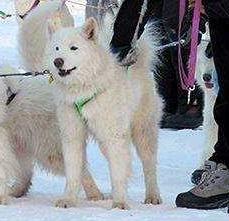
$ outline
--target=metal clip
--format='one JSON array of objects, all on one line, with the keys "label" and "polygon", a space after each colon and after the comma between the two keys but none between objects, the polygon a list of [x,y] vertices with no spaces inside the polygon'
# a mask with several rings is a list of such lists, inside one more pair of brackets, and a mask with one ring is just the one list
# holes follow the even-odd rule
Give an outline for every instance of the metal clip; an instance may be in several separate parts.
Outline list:
[{"label": "metal clip", "polygon": [[190,104],[191,98],[191,93],[195,90],[196,86],[194,84],[193,86],[189,88],[188,93],[187,105],[188,104]]}]

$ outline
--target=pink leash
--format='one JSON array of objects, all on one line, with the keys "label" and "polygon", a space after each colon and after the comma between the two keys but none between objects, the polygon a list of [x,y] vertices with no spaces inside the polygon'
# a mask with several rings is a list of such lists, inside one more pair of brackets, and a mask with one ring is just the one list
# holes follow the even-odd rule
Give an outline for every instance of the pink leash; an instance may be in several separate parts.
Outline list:
[{"label": "pink leash", "polygon": [[[181,86],[183,90],[185,90],[189,91],[189,97],[191,92],[195,89],[195,84],[196,80],[195,77],[195,73],[197,58],[198,35],[199,33],[200,14],[201,8],[201,0],[195,0],[194,12],[192,21],[191,38],[191,47],[189,59],[188,64],[188,70],[186,75],[186,73],[183,62],[181,48],[181,44],[179,44],[178,49],[178,61],[179,73],[181,82]],[[180,43],[181,41],[181,32],[182,24],[186,10],[186,0],[180,0],[179,15],[179,24],[178,37]],[[188,99],[188,104],[190,100],[190,96]]]}]

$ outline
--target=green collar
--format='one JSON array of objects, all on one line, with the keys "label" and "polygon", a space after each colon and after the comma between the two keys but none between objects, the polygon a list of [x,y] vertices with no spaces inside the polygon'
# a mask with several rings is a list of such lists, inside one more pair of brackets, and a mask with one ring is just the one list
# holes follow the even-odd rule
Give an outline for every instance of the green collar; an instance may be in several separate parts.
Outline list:
[{"label": "green collar", "polygon": [[79,99],[74,102],[74,107],[77,113],[80,117],[85,123],[87,122],[86,118],[83,115],[83,110],[86,104],[94,99],[96,99],[94,98],[98,95],[98,91],[97,93],[95,93],[90,97],[83,97]]},{"label": "green collar", "polygon": [[[80,98],[74,102],[74,107],[76,111],[76,112],[80,117],[83,121],[85,123],[87,123],[87,119],[83,116],[83,110],[86,104],[90,102],[91,101],[96,98],[97,95],[101,93],[102,92],[99,91],[95,92],[92,96],[88,97],[84,97]],[[131,73],[129,66],[127,68],[127,76],[130,77]]]}]

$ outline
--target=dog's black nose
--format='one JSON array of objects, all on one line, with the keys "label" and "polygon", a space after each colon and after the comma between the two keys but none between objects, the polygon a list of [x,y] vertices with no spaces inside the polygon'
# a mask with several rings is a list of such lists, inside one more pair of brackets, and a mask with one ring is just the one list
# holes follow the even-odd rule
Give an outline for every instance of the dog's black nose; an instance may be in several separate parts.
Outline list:
[{"label": "dog's black nose", "polygon": [[208,73],[205,73],[203,76],[203,80],[206,82],[210,82],[212,79],[212,75]]},{"label": "dog's black nose", "polygon": [[55,67],[60,68],[62,68],[64,64],[64,60],[61,58],[56,58],[54,61],[54,63]]}]

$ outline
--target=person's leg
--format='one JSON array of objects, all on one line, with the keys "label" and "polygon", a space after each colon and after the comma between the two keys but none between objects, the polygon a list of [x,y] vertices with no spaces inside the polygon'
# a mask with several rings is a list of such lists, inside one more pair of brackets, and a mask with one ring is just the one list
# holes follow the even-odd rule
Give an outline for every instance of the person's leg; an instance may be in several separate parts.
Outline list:
[{"label": "person's leg", "polygon": [[[169,115],[173,115],[176,113],[178,105],[177,83],[176,75],[176,71],[171,61],[171,54],[169,49],[167,49],[160,52],[160,61],[161,59],[163,65],[160,65],[157,70],[157,74],[155,78],[156,79],[158,91],[164,101],[163,118],[164,118]],[[162,127],[162,123],[161,121],[161,125]]]},{"label": "person's leg", "polygon": [[[175,113],[169,114],[165,113],[162,118],[161,125],[162,128],[183,129],[189,128],[190,129],[194,129],[202,125],[203,119],[202,113],[203,105],[203,95],[201,89],[197,86],[195,91],[191,94],[192,96],[190,104],[187,103],[188,94],[187,91],[183,90],[180,85],[180,79],[178,67],[178,50],[176,46],[169,48],[171,60],[171,73],[167,76],[172,76],[173,80],[173,84],[172,93],[169,94],[170,98],[176,101],[176,108]],[[162,20],[167,34],[170,41],[178,41],[178,36],[179,13],[179,0],[164,0],[163,8],[162,15],[163,13]],[[191,6],[189,11],[187,6],[187,12],[184,21],[182,31],[182,36],[188,33],[190,28],[192,17],[191,17],[193,9]],[[189,57],[190,47],[189,49],[190,43],[182,47],[182,56],[185,64]],[[201,22],[203,23],[203,27],[205,27],[205,22],[203,22],[203,18],[201,16]]]},{"label": "person's leg", "polygon": [[229,41],[228,43],[229,36],[229,32],[224,30],[228,30],[229,26],[229,1],[225,0],[217,1],[205,0],[206,4],[206,9],[209,15],[209,20],[210,32],[212,44],[212,48],[214,56],[214,61],[216,69],[218,75],[219,91],[214,110],[214,116],[219,128],[218,135],[218,141],[215,147],[215,152],[209,160],[213,161],[217,163],[224,163],[229,169],[229,119],[226,114],[229,113],[229,74]]},{"label": "person's leg", "polygon": [[[228,43],[229,36],[229,32],[224,30],[229,30],[229,1],[225,0],[216,4],[220,10],[213,10],[212,11],[210,7],[208,12],[215,16],[212,19],[210,16],[210,32],[212,41],[212,45],[214,56],[214,60],[216,68],[217,74],[218,72],[219,91],[214,110],[214,116],[219,128],[218,135],[218,141],[215,147],[215,154],[209,159],[218,163],[224,163],[229,169],[229,119],[227,115],[229,112],[229,50],[229,41]],[[223,17],[225,18],[215,18],[220,12]]]},{"label": "person's leg", "polygon": [[[158,65],[157,69],[157,73],[155,76],[156,81],[159,94],[161,95],[164,102],[163,117],[173,114],[175,114],[177,110],[178,102],[177,97],[178,99],[177,88],[177,83],[176,70],[172,62],[172,51],[170,47],[169,48],[165,48],[160,51],[159,54],[159,60],[161,61],[161,65]],[[161,40],[161,45],[165,45],[171,43],[171,40],[167,32],[168,27],[167,27],[165,22],[167,17],[166,16],[167,12],[164,11],[164,5],[168,4],[171,6],[170,11],[174,12],[175,10],[176,12],[176,4],[171,4],[171,0],[163,0],[161,7],[158,7],[156,13],[153,14],[152,19],[157,21],[155,24],[157,28],[157,30],[160,30],[160,35],[164,37]],[[178,0],[172,0],[172,2],[173,2]],[[162,127],[162,123],[161,121],[161,125]]]},{"label": "person's leg", "polygon": [[[126,57],[131,48],[131,44],[134,36],[139,19],[142,7],[144,0],[124,0],[118,13],[114,26],[114,33],[111,42],[111,48],[112,52],[119,55],[120,60],[121,60]],[[140,37],[144,30],[145,25],[153,12],[157,10],[155,9],[161,4],[162,0],[148,0],[147,8],[143,21],[140,25],[139,30],[138,37]]]},{"label": "person's leg", "polygon": [[215,110],[214,112],[216,121],[219,127],[219,132],[218,141],[215,147],[215,154],[209,159],[217,164],[216,170],[206,174],[200,183],[188,192],[179,194],[176,200],[176,205],[179,207],[206,209],[213,209],[227,206],[229,202],[229,129],[229,121],[227,115],[229,112],[229,93],[228,89],[229,85],[229,40],[229,34],[227,30],[229,30],[229,1],[227,0],[214,1],[210,0],[205,0],[206,10],[209,16],[209,20],[210,30],[214,60],[218,76],[220,91],[215,106]]}]

